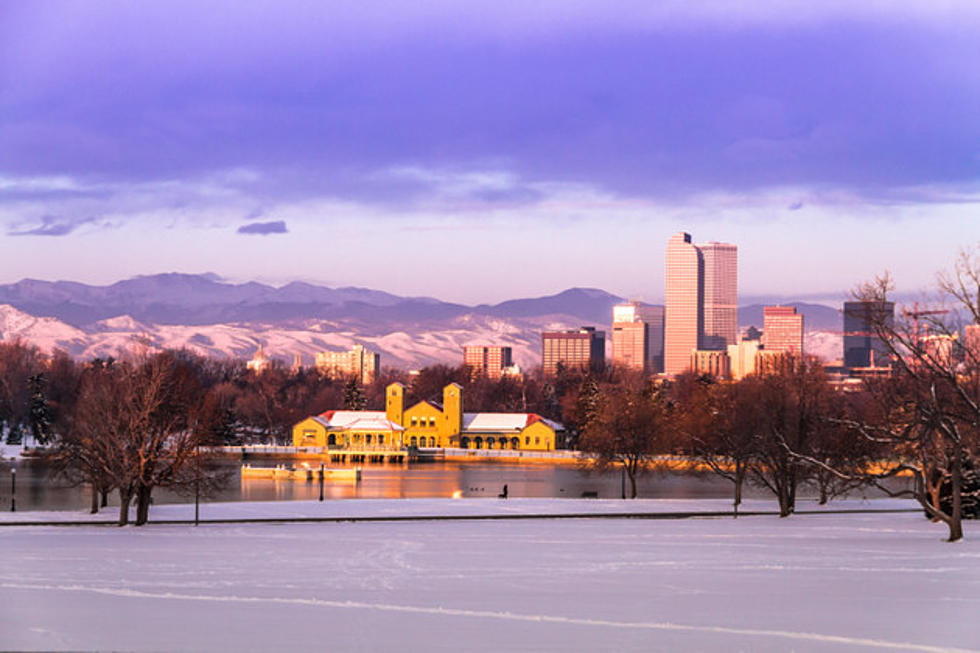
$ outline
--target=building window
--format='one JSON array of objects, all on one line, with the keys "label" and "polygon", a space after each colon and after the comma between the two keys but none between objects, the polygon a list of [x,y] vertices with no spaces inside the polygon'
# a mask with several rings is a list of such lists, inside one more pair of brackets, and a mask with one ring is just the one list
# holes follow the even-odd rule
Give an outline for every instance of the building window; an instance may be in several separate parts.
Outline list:
[{"label": "building window", "polygon": [[382,434],[380,434],[377,436],[378,440],[378,444],[384,444],[384,435]]},{"label": "building window", "polygon": [[413,447],[417,446],[418,442],[418,440],[416,436],[412,436],[410,440],[410,446],[414,446]]},{"label": "building window", "polygon": [[429,426],[431,427],[435,427],[436,425],[436,421],[435,417],[430,417],[429,420]]},{"label": "building window", "polygon": [[366,444],[371,444],[372,440],[372,435],[370,434],[366,434],[365,437]]},{"label": "building window", "polygon": [[411,426],[413,426],[413,427],[417,425],[417,418],[413,416],[412,418],[411,416]]},{"label": "building window", "polygon": [[536,445],[540,444],[540,437],[535,437],[535,443]]},{"label": "building window", "polygon": [[530,445],[530,438],[531,437],[527,436],[525,438],[525,445]]}]

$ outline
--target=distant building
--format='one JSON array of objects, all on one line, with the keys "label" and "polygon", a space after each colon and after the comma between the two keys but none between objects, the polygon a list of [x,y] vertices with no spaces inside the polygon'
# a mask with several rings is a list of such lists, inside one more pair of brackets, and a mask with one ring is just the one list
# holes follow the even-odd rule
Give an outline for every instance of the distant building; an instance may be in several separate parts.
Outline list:
[{"label": "distant building", "polygon": [[690,368],[692,352],[698,349],[703,328],[703,280],[702,275],[703,265],[701,251],[692,243],[690,234],[680,232],[673,235],[668,242],[665,260],[665,334],[664,371],[668,374],[678,374]]},{"label": "distant building", "polygon": [[380,371],[380,354],[365,349],[362,345],[356,344],[347,352],[318,352],[315,357],[315,366],[319,372],[332,378],[342,379],[355,378],[363,385],[370,384],[378,375]]},{"label": "distant building", "polygon": [[713,242],[700,245],[692,244],[690,234],[680,232],[673,235],[668,242],[666,253],[665,284],[664,371],[671,376],[689,369],[694,350],[715,350],[725,352],[728,345],[737,343],[737,245]]},{"label": "distant building", "polygon": [[470,374],[474,376],[482,376],[492,379],[498,379],[508,374],[504,371],[513,368],[512,353],[512,348],[508,346],[488,345],[466,345],[464,349],[464,365],[470,370]]},{"label": "distant building", "polygon": [[730,377],[730,360],[727,351],[711,350],[695,350],[691,355],[689,366],[690,370],[699,375],[709,375],[721,379],[725,379]]},{"label": "distant building", "polygon": [[790,354],[786,351],[769,351],[761,348],[756,354],[754,364],[754,373],[760,375],[775,374],[783,370],[787,360],[790,360]]},{"label": "distant building", "polygon": [[711,242],[697,246],[702,254],[704,279],[703,284],[703,332],[699,348],[709,350],[725,350],[728,344],[737,344],[737,245],[725,243]]},{"label": "distant building", "polygon": [[956,339],[956,335],[941,334],[924,336],[921,340],[922,351],[931,365],[947,369],[951,369],[954,361],[954,347]]},{"label": "distant building", "polygon": [[757,339],[748,339],[742,338],[738,344],[728,345],[727,350],[730,363],[730,372],[732,380],[739,380],[753,374],[755,370],[756,357],[760,350],[760,341]]},{"label": "distant building", "polygon": [[964,327],[964,347],[967,365],[975,367],[980,365],[980,325],[976,324],[971,324]]},{"label": "distant building", "polygon": [[578,330],[542,332],[542,369],[545,376],[552,376],[556,374],[559,362],[567,368],[592,369],[600,369],[604,366],[605,348],[605,332],[597,331],[592,327],[582,327]]},{"label": "distant building", "polygon": [[[646,359],[645,370],[652,373],[659,373],[663,371],[664,337],[664,306],[656,305],[646,305],[636,300],[613,306],[612,359],[613,365],[621,365],[638,369],[638,365],[634,363],[627,363],[625,359],[627,355],[625,340],[622,344],[617,344],[616,323],[626,323],[633,324],[642,321],[646,326]],[[628,352],[628,356],[632,361],[638,355],[636,350]],[[628,333],[622,333],[620,339],[629,339]]]},{"label": "distant building", "polygon": [[798,356],[803,355],[803,338],[804,328],[803,315],[797,313],[796,307],[776,306],[765,306],[763,310],[763,328],[762,343],[765,350],[769,352],[779,351]]},{"label": "distant building", "polygon": [[649,327],[644,321],[630,321],[612,322],[612,365],[641,372],[649,371]]},{"label": "distant building", "polygon": [[877,302],[856,301],[843,303],[843,334],[844,366],[852,368],[886,367],[890,365],[888,347],[874,335],[874,324],[878,322],[890,326],[894,324],[894,302]]},{"label": "distant building", "polygon": [[273,362],[265,356],[262,345],[259,345],[252,359],[246,362],[246,368],[255,372],[258,374],[262,372]]}]

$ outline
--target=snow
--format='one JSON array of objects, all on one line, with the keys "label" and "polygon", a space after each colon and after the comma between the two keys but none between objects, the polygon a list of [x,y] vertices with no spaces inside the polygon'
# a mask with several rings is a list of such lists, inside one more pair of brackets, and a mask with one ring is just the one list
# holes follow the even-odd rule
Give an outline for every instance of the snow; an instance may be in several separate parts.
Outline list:
[{"label": "snow", "polygon": [[[878,648],[921,651],[980,649],[980,545],[970,539],[976,525],[967,523],[967,540],[952,545],[943,541],[944,530],[915,512],[819,514],[655,521],[643,519],[548,519],[176,525],[152,524],[142,528],[29,526],[0,528],[0,649],[255,650],[301,647],[334,650],[659,650],[846,651]],[[201,516],[477,514],[532,514],[567,512],[714,510],[727,502],[704,501],[468,500],[421,499],[204,505]],[[150,518],[185,517],[192,506],[154,506]],[[835,507],[881,508],[906,507],[907,502],[844,502]],[[771,501],[745,507],[772,509]]]}]

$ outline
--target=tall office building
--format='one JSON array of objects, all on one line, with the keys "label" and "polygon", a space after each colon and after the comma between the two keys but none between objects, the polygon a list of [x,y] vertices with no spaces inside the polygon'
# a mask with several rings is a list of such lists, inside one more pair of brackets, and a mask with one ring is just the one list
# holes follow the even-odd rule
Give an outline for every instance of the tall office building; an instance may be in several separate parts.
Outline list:
[{"label": "tall office building", "polygon": [[728,344],[737,344],[737,245],[713,242],[702,245],[692,244],[690,234],[679,232],[671,237],[667,244],[665,274],[665,296],[664,371],[668,374],[676,374],[691,368],[692,352],[699,350],[726,350]]},{"label": "tall office building", "polygon": [[[663,372],[664,324],[664,307],[657,305],[646,305],[638,301],[631,301],[613,307],[612,356],[612,364],[641,369],[636,362],[627,362],[627,357],[632,361],[638,361],[639,331],[645,332],[646,361],[644,369],[651,373]],[[617,325],[640,323],[646,324],[645,330],[635,326],[621,328],[617,337]],[[628,342],[631,342],[634,349],[628,350]]]},{"label": "tall office building", "polygon": [[667,244],[665,264],[665,326],[664,371],[668,374],[679,374],[690,367],[692,352],[698,349],[703,326],[703,264],[701,252],[691,241],[691,235],[680,231],[671,237]]},{"label": "tall office building", "polygon": [[315,356],[315,366],[322,374],[335,378],[355,378],[363,385],[370,384],[377,376],[380,370],[380,354],[365,349],[362,345],[356,344],[347,352],[318,352]]},{"label": "tall office building", "polygon": [[637,310],[638,318],[648,325],[648,371],[652,373],[660,373],[664,371],[664,325],[665,307],[658,305],[640,305]]},{"label": "tall office building", "polygon": [[763,316],[763,332],[762,341],[765,351],[780,351],[799,356],[803,354],[803,315],[797,313],[796,307],[774,306],[765,306]]},{"label": "tall office building", "polygon": [[464,346],[464,364],[473,376],[484,376],[491,379],[500,379],[504,374],[504,369],[512,367],[512,348],[507,346],[483,345]]},{"label": "tall office building", "polygon": [[556,374],[559,362],[569,369],[573,368],[588,369],[601,369],[604,363],[605,355],[605,332],[596,330],[592,327],[582,327],[578,330],[555,332],[542,332],[542,365],[543,373],[547,376],[552,376]]},{"label": "tall office building", "polygon": [[737,344],[737,246],[725,243],[713,242],[697,246],[701,253],[703,264],[703,326],[702,339],[699,347],[704,350],[725,350],[729,344]]},{"label": "tall office building", "polygon": [[644,321],[627,321],[612,322],[612,361],[613,365],[633,370],[644,372],[648,370],[649,364],[649,341],[648,337],[649,327]]},{"label": "tall office building", "polygon": [[843,314],[843,330],[844,366],[850,368],[859,367],[886,367],[890,365],[888,347],[874,335],[873,328],[874,323],[883,323],[890,326],[894,324],[894,302],[884,302],[854,301],[844,303]]}]

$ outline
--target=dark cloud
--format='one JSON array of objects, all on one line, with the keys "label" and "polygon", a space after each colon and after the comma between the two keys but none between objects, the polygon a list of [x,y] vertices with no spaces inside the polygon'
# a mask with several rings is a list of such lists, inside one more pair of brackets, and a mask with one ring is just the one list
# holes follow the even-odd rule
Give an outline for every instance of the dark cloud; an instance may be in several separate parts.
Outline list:
[{"label": "dark cloud", "polygon": [[[906,186],[973,183],[980,179],[980,79],[976,66],[980,21],[904,20],[870,12],[799,21],[792,11],[731,27],[724,20],[657,24],[606,20],[603,3],[583,18],[578,8],[536,31],[517,7],[487,11],[483,22],[447,11],[448,18],[410,9],[327,16],[295,5],[275,15],[253,9],[187,4],[179,11],[158,11],[145,4],[133,10],[39,9],[21,8],[0,29],[0,60],[19,63],[0,67],[4,111],[0,117],[0,173],[22,176],[50,174],[90,175],[113,180],[194,179],[220,169],[249,168],[261,174],[236,184],[267,205],[294,196],[327,196],[392,205],[427,196],[425,182],[378,177],[377,172],[404,165],[447,170],[504,169],[523,181],[585,183],[630,196],[799,185],[843,187],[861,194],[881,195]],[[489,190],[485,201],[534,201],[533,193],[504,197],[509,191]],[[56,26],[59,39],[40,38]]]},{"label": "dark cloud", "polygon": [[17,229],[13,229],[6,232],[10,236],[64,236],[70,234],[82,225],[94,221],[90,218],[76,221],[70,221],[48,216],[41,217],[41,224],[33,228]]},{"label": "dark cloud", "polygon": [[240,226],[237,230],[237,233],[242,234],[263,235],[288,233],[285,221],[279,220],[280,221],[258,222],[252,223]]}]

